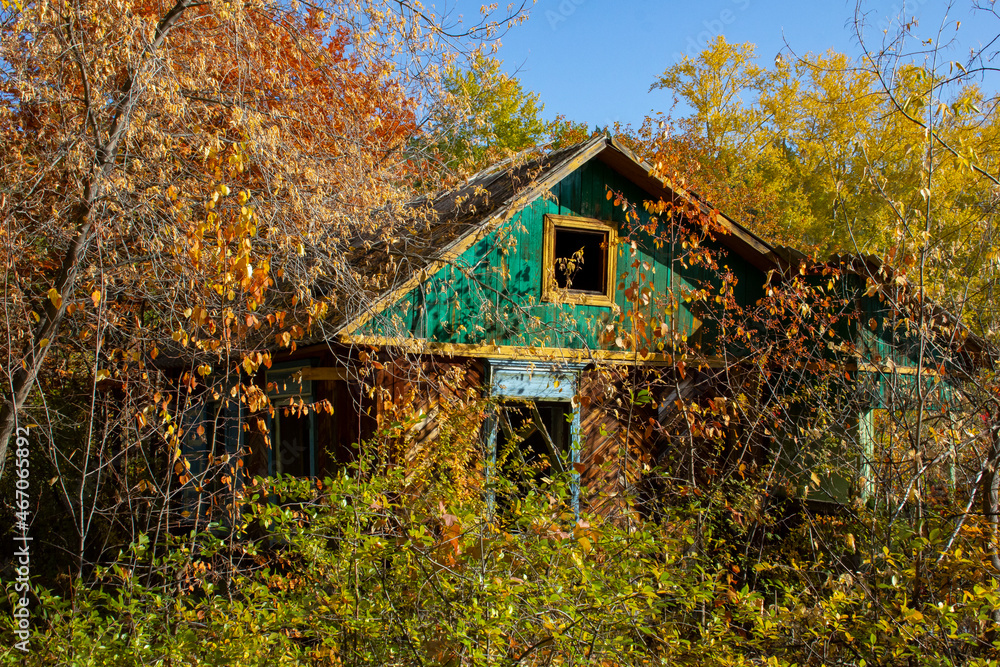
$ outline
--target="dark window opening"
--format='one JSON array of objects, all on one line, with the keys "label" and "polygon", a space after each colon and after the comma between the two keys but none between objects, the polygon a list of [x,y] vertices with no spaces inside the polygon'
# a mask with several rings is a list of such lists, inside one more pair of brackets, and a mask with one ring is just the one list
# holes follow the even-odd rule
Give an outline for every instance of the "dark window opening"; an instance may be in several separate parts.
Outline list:
[{"label": "dark window opening", "polygon": [[606,292],[608,278],[607,273],[608,234],[604,232],[556,227],[554,231],[555,237],[554,243],[555,279],[559,288],[582,292],[601,294]]},{"label": "dark window opening", "polygon": [[294,411],[287,408],[277,408],[275,423],[274,468],[277,473],[299,477],[307,477],[311,475],[310,418],[308,414],[298,414]]},{"label": "dark window opening", "polygon": [[532,486],[536,486],[547,476],[557,472],[564,472],[570,449],[570,425],[568,421],[571,411],[569,402],[512,402],[503,405],[499,411],[496,447],[497,468],[500,474],[501,484],[499,491],[501,507],[509,503],[504,498],[523,497]]}]

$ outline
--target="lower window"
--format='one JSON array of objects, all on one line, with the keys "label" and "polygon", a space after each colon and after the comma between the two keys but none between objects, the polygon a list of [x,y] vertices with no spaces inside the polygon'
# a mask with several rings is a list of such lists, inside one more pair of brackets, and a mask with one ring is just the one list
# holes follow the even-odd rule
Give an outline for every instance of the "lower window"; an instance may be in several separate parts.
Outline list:
[{"label": "lower window", "polygon": [[286,407],[276,407],[272,438],[273,448],[273,469],[275,473],[300,477],[314,476],[315,472],[312,439],[312,410],[307,414],[299,414],[297,410]]},{"label": "lower window", "polygon": [[546,479],[568,472],[571,477],[571,503],[575,511],[578,506],[579,493],[574,466],[578,456],[580,416],[574,402],[578,375],[585,365],[581,363],[551,364],[509,360],[489,360],[490,393],[501,401],[486,431],[486,448],[495,476],[492,497],[501,512],[527,493],[529,489],[543,485]]},{"label": "lower window", "polygon": [[523,402],[510,402],[502,406],[498,414],[497,457],[498,468],[509,478],[530,479],[538,481],[547,474],[565,471],[571,450],[570,427],[566,420],[571,419],[570,403],[557,402],[527,401]]}]

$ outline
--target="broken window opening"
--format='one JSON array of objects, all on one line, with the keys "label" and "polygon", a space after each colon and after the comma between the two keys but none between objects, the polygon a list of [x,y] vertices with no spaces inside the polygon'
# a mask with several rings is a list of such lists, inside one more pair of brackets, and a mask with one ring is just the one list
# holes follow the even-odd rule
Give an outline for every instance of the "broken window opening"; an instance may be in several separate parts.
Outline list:
[{"label": "broken window opening", "polygon": [[523,498],[532,487],[537,487],[552,474],[566,473],[572,453],[571,430],[572,409],[568,402],[528,401],[512,401],[502,404],[497,415],[496,468],[505,487],[501,494],[500,503],[503,507],[516,497]]},{"label": "broken window opening", "polygon": [[282,406],[275,408],[273,443],[274,472],[295,477],[308,477],[313,475],[314,467],[311,438],[312,430],[312,409],[306,415],[297,409]]},{"label": "broken window opening", "polygon": [[546,214],[543,254],[542,299],[549,302],[591,306],[612,307],[615,302],[615,278],[617,250],[617,236],[614,224],[596,219]]},{"label": "broken window opening", "polygon": [[557,227],[555,229],[555,277],[558,288],[596,294],[605,294],[609,277],[607,273],[607,256],[608,232],[591,231],[569,228]]}]

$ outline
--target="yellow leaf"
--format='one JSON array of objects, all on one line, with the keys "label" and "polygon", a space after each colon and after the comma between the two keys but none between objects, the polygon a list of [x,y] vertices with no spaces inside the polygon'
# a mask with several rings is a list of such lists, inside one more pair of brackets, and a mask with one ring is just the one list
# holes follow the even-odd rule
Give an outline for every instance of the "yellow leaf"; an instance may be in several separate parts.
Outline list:
[{"label": "yellow leaf", "polygon": [[61,306],[62,302],[62,297],[58,291],[54,287],[47,291],[47,295],[50,301],[57,310]]},{"label": "yellow leaf", "polygon": [[91,298],[95,308],[97,308],[101,300],[101,293],[99,290],[95,290],[91,295]]}]

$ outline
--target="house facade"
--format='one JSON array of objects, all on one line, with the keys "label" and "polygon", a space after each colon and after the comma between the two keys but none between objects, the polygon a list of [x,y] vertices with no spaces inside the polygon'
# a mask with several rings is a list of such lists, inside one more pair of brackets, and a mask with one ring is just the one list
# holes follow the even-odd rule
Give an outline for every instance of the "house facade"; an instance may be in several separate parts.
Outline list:
[{"label": "house facade", "polygon": [[[800,257],[769,244],[687,192],[651,176],[649,167],[611,137],[602,136],[525,164],[508,164],[480,173],[461,188],[420,203],[431,214],[411,238],[360,259],[390,265],[397,277],[385,292],[259,372],[255,381],[267,391],[274,410],[254,413],[235,400],[216,409],[212,433],[225,433],[225,451],[245,453],[248,473],[320,477],[351,461],[365,444],[389,429],[403,445],[390,455],[415,466],[441,435],[441,415],[452,397],[473,395],[491,402],[476,430],[490,469],[518,463],[540,474],[562,471],[572,474],[592,505],[606,502],[642,479],[644,469],[666,465],[695,484],[705,470],[682,450],[710,447],[718,458],[766,462],[784,438],[772,429],[745,430],[742,415],[803,383],[815,365],[837,364],[836,375],[846,377],[837,432],[858,442],[872,437],[872,413],[884,388],[886,367],[864,363],[825,341],[831,334],[785,318],[777,326],[761,315],[784,277],[795,274]],[[899,344],[908,335],[894,328],[862,273],[830,268],[853,311],[832,316],[830,329],[856,353],[861,341],[892,364],[891,376],[905,372],[912,355]],[[760,354],[770,341],[790,337],[793,328],[806,340],[823,342],[817,357]],[[858,483],[831,472],[815,484],[820,497],[841,501]],[[808,448],[793,443],[781,457],[796,479],[817,465],[797,455]],[[802,410],[779,421],[796,433],[810,412]],[[746,382],[741,364],[752,357],[759,378]],[[822,286],[829,277],[813,268],[812,282]],[[191,442],[188,455],[197,460],[200,444]]]}]

